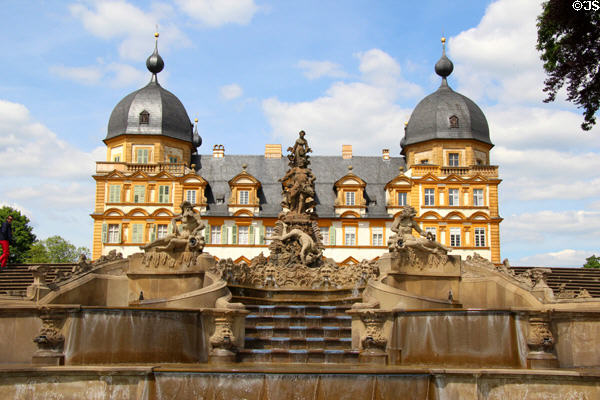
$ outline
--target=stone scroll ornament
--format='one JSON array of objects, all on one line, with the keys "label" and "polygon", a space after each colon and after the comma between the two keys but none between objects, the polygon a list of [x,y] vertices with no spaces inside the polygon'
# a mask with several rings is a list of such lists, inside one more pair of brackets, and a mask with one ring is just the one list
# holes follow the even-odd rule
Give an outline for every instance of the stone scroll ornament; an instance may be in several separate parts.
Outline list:
[{"label": "stone scroll ornament", "polygon": [[[184,201],[181,205],[181,214],[172,218],[171,223],[172,233],[162,238],[157,239],[146,245],[140,247],[145,253],[143,261],[144,265],[148,267],[157,267],[160,265],[166,265],[172,268],[176,265],[181,264],[187,266],[194,264],[197,258],[203,251],[205,244],[205,240],[202,232],[205,226],[201,219],[200,214],[194,210],[193,206],[189,201]],[[180,221],[180,228],[176,225]]]}]

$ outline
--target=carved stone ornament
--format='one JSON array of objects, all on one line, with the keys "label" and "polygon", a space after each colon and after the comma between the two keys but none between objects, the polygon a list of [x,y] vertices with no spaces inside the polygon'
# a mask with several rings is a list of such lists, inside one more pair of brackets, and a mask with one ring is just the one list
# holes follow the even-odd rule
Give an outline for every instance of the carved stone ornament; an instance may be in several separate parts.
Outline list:
[{"label": "carved stone ornament", "polygon": [[363,350],[369,351],[384,352],[387,345],[387,339],[383,333],[383,327],[385,320],[385,316],[373,310],[365,310],[359,313],[361,320],[365,326],[365,331],[361,338],[361,345]]},{"label": "carved stone ornament", "polygon": [[527,344],[529,351],[527,355],[527,364],[528,368],[539,369],[549,369],[558,368],[559,363],[554,351],[555,340],[550,329],[550,325],[548,315],[544,314],[533,314],[529,316],[529,321],[527,339]]},{"label": "carved stone ornament", "polygon": [[359,264],[340,266],[330,260],[325,260],[319,268],[313,268],[300,264],[293,265],[293,267],[278,265],[265,257],[261,254],[254,258],[249,266],[244,262],[236,264],[230,259],[221,259],[211,271],[229,283],[246,286],[274,288],[321,288],[325,289],[334,288],[355,288],[364,286],[368,280],[380,276],[376,261],[363,260]]},{"label": "carved stone ornament", "polygon": [[117,260],[123,259],[123,254],[120,252],[115,251],[117,250],[112,250],[106,255],[101,256],[95,263],[100,264]]},{"label": "carved stone ornament", "polygon": [[209,341],[211,348],[211,355],[229,355],[236,352],[235,340],[236,340],[232,330],[232,317],[226,313],[220,316],[215,316],[214,323],[215,321],[215,330],[213,334],[209,339]]},{"label": "carved stone ornament", "polygon": [[[205,240],[202,232],[205,227],[201,219],[200,214],[193,209],[193,205],[189,201],[184,201],[181,205],[182,212],[171,220],[171,226],[173,233],[161,238],[157,239],[146,245],[140,247],[145,253],[141,263],[148,268],[157,268],[161,267],[170,268],[180,267],[187,268],[198,263],[198,259],[202,254],[205,244]],[[177,222],[181,222],[178,229]]]},{"label": "carved stone ornament", "polygon": [[33,340],[37,345],[38,349],[32,358],[34,363],[42,364],[61,365],[64,361],[63,349],[65,338],[61,331],[66,318],[66,313],[60,310],[54,310],[47,308],[42,308],[40,316],[42,320],[42,326],[38,334]]}]

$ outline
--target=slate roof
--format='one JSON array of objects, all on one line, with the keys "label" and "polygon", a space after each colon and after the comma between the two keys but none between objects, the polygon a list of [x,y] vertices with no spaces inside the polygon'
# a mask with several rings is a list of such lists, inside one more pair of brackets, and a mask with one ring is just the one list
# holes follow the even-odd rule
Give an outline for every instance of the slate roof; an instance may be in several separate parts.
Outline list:
[{"label": "slate roof", "polygon": [[[163,135],[192,143],[192,125],[184,106],[174,94],[160,86],[154,76],[148,85],[128,95],[119,102],[112,112],[108,124],[108,131],[105,140],[124,134]],[[149,113],[149,124],[139,124],[139,114],[144,110]]]},{"label": "slate roof", "polygon": [[[280,205],[282,198],[280,180],[288,169],[288,160],[285,156],[280,159],[266,158],[262,155],[227,155],[223,158],[215,158],[211,155],[195,155],[191,162],[196,164],[197,171],[208,183],[206,194],[208,205],[208,216],[229,216],[227,205],[231,193],[228,181],[242,171],[242,165],[247,164],[246,171],[261,182],[259,193],[261,217],[276,217],[282,209]],[[320,218],[335,217],[334,206],[335,196],[334,183],[349,172],[348,166],[353,165],[352,173],[363,179],[366,183],[367,217],[376,218],[388,218],[385,202],[385,185],[398,175],[400,166],[405,167],[404,157],[392,157],[388,160],[374,156],[355,156],[351,159],[344,159],[340,156],[310,156],[311,168],[316,178],[315,184],[317,205],[316,210]],[[223,199],[223,204],[216,204],[218,199]]]},{"label": "slate roof", "polygon": [[[492,144],[489,134],[489,127],[485,116],[481,109],[471,100],[465,96],[452,90],[444,81],[437,91],[427,96],[419,102],[412,113],[406,128],[405,135],[401,143],[401,147],[434,139],[474,139],[485,143]],[[454,115],[458,116],[459,128],[450,128],[449,118]]]}]

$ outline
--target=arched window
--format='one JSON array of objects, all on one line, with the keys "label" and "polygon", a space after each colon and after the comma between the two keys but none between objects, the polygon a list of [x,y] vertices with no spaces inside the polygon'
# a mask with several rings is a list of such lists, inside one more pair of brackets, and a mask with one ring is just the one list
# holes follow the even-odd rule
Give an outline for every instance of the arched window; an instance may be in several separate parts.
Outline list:
[{"label": "arched window", "polygon": [[149,124],[149,113],[145,110],[139,114],[139,124]]},{"label": "arched window", "polygon": [[459,120],[457,116],[455,115],[453,115],[449,118],[450,128],[458,128],[459,126]]}]

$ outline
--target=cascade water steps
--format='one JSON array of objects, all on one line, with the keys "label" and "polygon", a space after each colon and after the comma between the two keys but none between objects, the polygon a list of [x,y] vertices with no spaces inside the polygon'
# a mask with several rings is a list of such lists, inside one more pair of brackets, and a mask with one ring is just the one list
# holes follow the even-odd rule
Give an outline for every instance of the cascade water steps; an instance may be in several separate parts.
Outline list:
[{"label": "cascade water steps", "polygon": [[[246,316],[245,335],[245,348],[238,353],[239,361],[265,363],[275,362],[284,363],[356,363],[358,359],[358,350],[352,349],[352,340],[351,329],[352,317],[346,313],[354,302],[360,301],[360,297],[351,296],[351,289],[344,293],[346,297],[336,295],[324,290],[319,292],[305,289],[293,291],[296,296],[276,299],[251,297],[245,307],[251,312]],[[238,296],[234,296],[234,300],[243,300]]]}]

